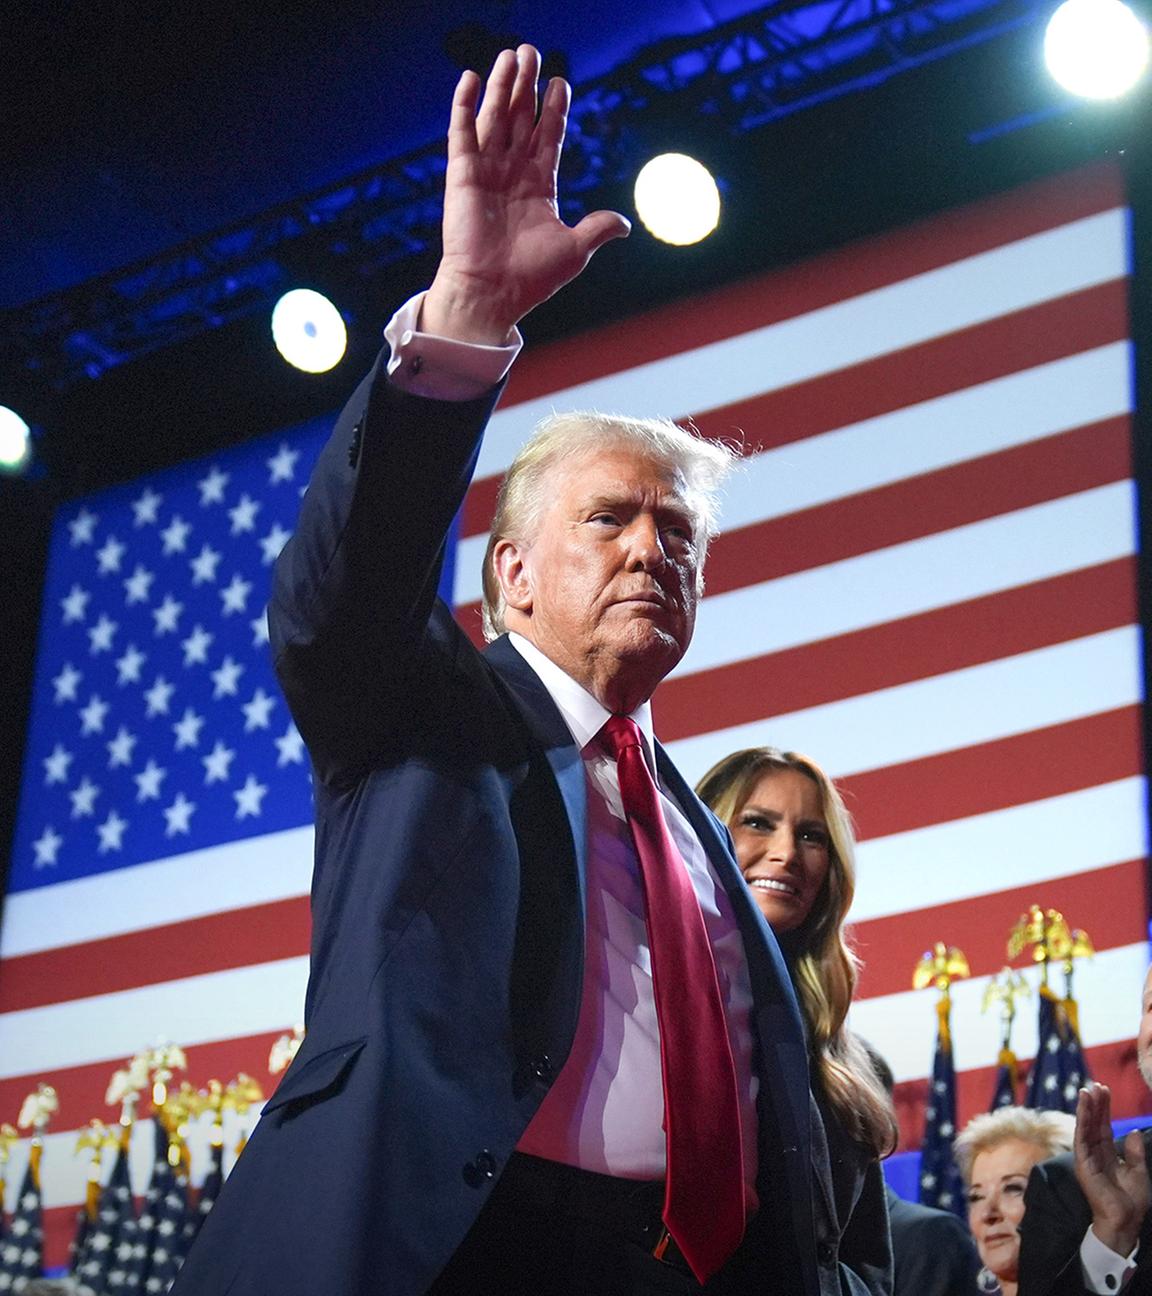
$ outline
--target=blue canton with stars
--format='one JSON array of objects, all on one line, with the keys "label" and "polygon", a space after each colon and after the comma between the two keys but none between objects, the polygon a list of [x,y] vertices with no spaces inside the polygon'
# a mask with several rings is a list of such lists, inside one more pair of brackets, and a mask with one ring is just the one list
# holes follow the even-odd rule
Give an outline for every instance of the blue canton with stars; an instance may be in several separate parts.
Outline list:
[{"label": "blue canton with stars", "polygon": [[304,485],[331,425],[327,419],[108,491],[62,510],[56,521],[46,579],[33,705],[9,891],[26,890],[311,822],[312,801],[306,752],[273,675],[266,622],[272,564],[293,530]]}]

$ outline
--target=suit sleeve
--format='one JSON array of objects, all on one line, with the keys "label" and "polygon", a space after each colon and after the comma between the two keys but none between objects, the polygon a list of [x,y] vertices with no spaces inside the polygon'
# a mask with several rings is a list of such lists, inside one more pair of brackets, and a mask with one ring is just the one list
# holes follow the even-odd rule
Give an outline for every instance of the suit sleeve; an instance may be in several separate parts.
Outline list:
[{"label": "suit sleeve", "polygon": [[478,400],[445,403],[401,391],[386,379],[386,358],[382,356],[344,409],[312,475],[295,533],[278,558],[269,610],[270,635],[278,676],[320,778],[329,784],[349,780],[401,742],[416,712],[425,712],[441,695],[435,678],[465,642],[436,594],[450,527],[468,487],[486,422],[500,392],[497,387]]},{"label": "suit sleeve", "polygon": [[922,1218],[915,1218],[898,1233],[894,1227],[893,1236],[897,1296],[977,1296],[976,1276],[981,1264],[973,1240],[963,1222],[953,1214],[934,1210]]},{"label": "suit sleeve", "polygon": [[1019,1296],[1081,1296],[1085,1292],[1079,1260],[1079,1248],[1091,1220],[1091,1213],[1076,1181],[1070,1153],[1036,1165],[1031,1173],[1025,1197],[1025,1209],[1020,1228]]},{"label": "suit sleeve", "polygon": [[886,1193],[881,1167],[878,1161],[872,1159],[866,1167],[860,1193],[852,1210],[840,1240],[839,1257],[841,1290],[844,1296],[890,1296],[894,1289],[893,1263]]}]

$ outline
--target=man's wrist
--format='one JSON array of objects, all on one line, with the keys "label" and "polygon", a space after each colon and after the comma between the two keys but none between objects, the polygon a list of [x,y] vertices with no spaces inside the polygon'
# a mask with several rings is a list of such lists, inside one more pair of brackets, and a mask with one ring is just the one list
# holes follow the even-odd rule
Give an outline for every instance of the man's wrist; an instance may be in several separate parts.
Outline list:
[{"label": "man's wrist", "polygon": [[421,309],[419,328],[424,332],[456,341],[497,347],[508,346],[514,339],[517,320],[507,318],[507,310],[484,285],[444,272],[442,268],[425,294]]},{"label": "man's wrist", "polygon": [[1091,1225],[1091,1230],[1102,1244],[1118,1255],[1128,1256],[1136,1246],[1139,1239],[1139,1221],[1133,1224],[1115,1223],[1108,1221],[1101,1221],[1094,1218]]}]

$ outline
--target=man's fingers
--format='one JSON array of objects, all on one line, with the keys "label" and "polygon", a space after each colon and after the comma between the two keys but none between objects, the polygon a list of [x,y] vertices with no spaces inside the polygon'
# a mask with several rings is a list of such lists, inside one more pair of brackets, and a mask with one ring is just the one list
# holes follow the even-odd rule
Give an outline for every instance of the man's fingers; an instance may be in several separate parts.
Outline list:
[{"label": "man's fingers", "polygon": [[564,79],[556,77],[549,82],[543,98],[539,120],[536,124],[531,147],[541,167],[546,173],[553,174],[557,170],[560,152],[565,137],[571,93],[568,83]]},{"label": "man's fingers", "polygon": [[1135,1169],[1139,1169],[1146,1172],[1146,1149],[1142,1134],[1137,1130],[1131,1130],[1125,1137],[1123,1145],[1123,1153],[1126,1164]]},{"label": "man's fingers", "polygon": [[476,126],[476,108],[480,84],[479,78],[474,72],[465,71],[458,80],[453,97],[448,132],[448,147],[449,157],[466,155],[475,152],[477,147]]},{"label": "man's fingers", "polygon": [[518,71],[517,55],[512,50],[503,50],[498,56],[490,72],[476,122],[478,143],[482,149],[490,139],[502,140],[507,133],[509,102]]},{"label": "man's fingers", "polygon": [[619,238],[627,237],[631,229],[631,224],[625,217],[614,211],[601,210],[586,215],[573,229],[585,261],[607,242]]},{"label": "man's fingers", "polygon": [[509,107],[509,143],[514,147],[524,144],[531,138],[536,123],[537,91],[540,68],[540,56],[535,47],[524,43],[516,50],[517,70],[511,93]]}]

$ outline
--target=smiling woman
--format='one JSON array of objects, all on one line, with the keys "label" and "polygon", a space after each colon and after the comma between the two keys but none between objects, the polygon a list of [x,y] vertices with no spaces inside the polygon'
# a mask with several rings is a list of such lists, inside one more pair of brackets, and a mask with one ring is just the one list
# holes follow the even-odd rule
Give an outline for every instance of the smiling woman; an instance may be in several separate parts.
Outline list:
[{"label": "smiling woman", "polygon": [[823,1181],[828,1209],[818,1225],[840,1268],[838,1291],[858,1292],[889,1291],[891,1281],[887,1215],[879,1159],[895,1146],[895,1124],[891,1106],[861,1042],[845,1026],[859,965],[843,931],[855,889],[854,841],[850,817],[834,784],[815,762],[801,755],[766,747],[737,751],[715,765],[697,786],[698,795],[731,830],[738,864],[763,916],[776,934],[789,965],[806,1024],[812,1058],[813,1090],[826,1143],[813,1172]]}]

